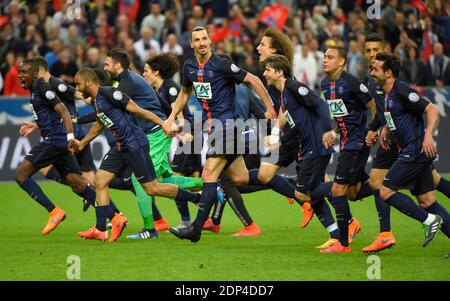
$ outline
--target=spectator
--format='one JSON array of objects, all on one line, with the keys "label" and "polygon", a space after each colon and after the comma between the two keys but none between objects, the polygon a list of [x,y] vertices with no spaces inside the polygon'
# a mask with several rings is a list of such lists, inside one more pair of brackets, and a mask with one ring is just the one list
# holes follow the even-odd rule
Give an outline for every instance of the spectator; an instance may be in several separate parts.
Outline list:
[{"label": "spectator", "polygon": [[162,49],[162,52],[165,53],[171,53],[177,56],[177,57],[181,57],[183,55],[183,51],[182,47],[178,42],[178,41],[177,37],[175,33],[172,33],[168,35],[167,40]]},{"label": "spectator", "polygon": [[27,49],[26,45],[22,39],[18,38],[14,35],[14,29],[11,23],[7,23],[3,28],[3,42],[1,46],[0,47],[0,61],[4,61],[6,54],[9,50],[11,50],[16,53],[25,53]]},{"label": "spectator", "polygon": [[125,49],[130,58],[130,62],[132,63],[131,69],[136,72],[140,74],[142,74],[144,67],[144,65],[140,58],[136,53],[134,46],[134,42],[133,39],[129,38],[130,39],[125,40],[123,49],[124,48]]},{"label": "spectator", "polygon": [[81,37],[79,33],[78,26],[74,24],[71,24],[68,28],[67,33],[67,37],[64,41],[64,43],[70,50],[72,55],[76,54],[75,53],[75,49],[76,45],[81,44],[85,44],[85,42]]},{"label": "spectator", "polygon": [[450,85],[450,58],[444,54],[444,49],[441,43],[438,42],[433,45],[433,55],[430,56],[428,64],[428,69],[431,75],[432,79],[432,85],[437,85],[435,86],[441,87],[445,85]]},{"label": "spectator", "polygon": [[408,57],[402,64],[402,70],[408,82],[419,86],[423,86],[427,85],[427,70],[425,65],[419,56],[418,50],[415,46],[408,47]]},{"label": "spectator", "polygon": [[[118,15],[117,19],[114,36],[115,38],[117,43],[119,43],[119,37],[120,35],[124,36],[124,34],[121,34],[125,32],[127,36],[132,38],[135,39],[137,38],[137,35],[135,27],[130,26],[130,24],[128,19],[126,15]],[[125,40],[124,38],[121,42],[123,43]]]},{"label": "spectator", "polygon": [[78,69],[81,69],[87,62],[86,46],[83,44],[79,44],[75,46],[75,51],[74,58],[75,62],[77,65]]},{"label": "spectator", "polygon": [[406,31],[408,35],[417,45],[421,44],[423,34],[423,30],[421,25],[418,20],[416,14],[412,11],[408,16],[408,22],[406,26]]},{"label": "spectator", "polygon": [[357,41],[353,40],[349,42],[349,48],[347,60],[347,71],[352,75],[356,77],[360,80],[363,80],[367,75],[367,70],[364,56],[363,56],[360,46]]},{"label": "spectator", "polygon": [[152,56],[160,54],[161,50],[159,42],[153,38],[154,34],[154,29],[146,27],[142,27],[141,32],[141,39],[134,43],[134,48],[136,53],[140,58],[142,64]]},{"label": "spectator", "polygon": [[71,58],[70,48],[64,47],[59,54],[59,58],[51,68],[50,73],[54,76],[59,78],[63,80],[70,85],[74,85],[74,79],[75,75],[78,71],[78,68],[75,62]]},{"label": "spectator", "polygon": [[58,59],[58,57],[63,48],[63,44],[61,40],[59,39],[53,39],[49,44],[52,50],[45,55],[45,58],[48,63],[49,70],[50,69],[53,65]]},{"label": "spectator", "polygon": [[181,25],[182,13],[181,11],[171,10],[167,10],[165,14],[166,18],[165,19],[165,23],[162,29],[160,37],[160,43],[162,43],[167,40],[167,36],[171,33],[174,33],[177,37],[177,38],[181,36]]},{"label": "spectator", "polygon": [[44,30],[43,35],[44,39],[49,34],[52,27],[52,17],[48,16],[45,3],[39,3],[37,7],[36,13],[38,18],[38,21],[40,25]]},{"label": "spectator", "polygon": [[143,20],[141,24],[141,29],[145,27],[154,29],[154,38],[159,41],[161,33],[161,29],[162,30],[165,23],[165,19],[166,19],[165,15],[161,14],[161,8],[159,3],[157,2],[152,2],[150,8],[150,14],[146,16]]},{"label": "spectator", "polygon": [[313,57],[309,55],[309,45],[303,43],[301,51],[299,54],[298,52],[294,54],[293,74],[297,80],[304,84],[308,86],[312,85],[316,82],[318,73],[317,66],[317,61]]},{"label": "spectator", "polygon": [[87,59],[85,64],[84,67],[89,67],[93,69],[99,69],[103,70],[103,59],[101,58],[99,49],[95,47],[92,47],[87,50]]},{"label": "spectator", "polygon": [[18,56],[17,56],[13,66],[12,66],[6,74],[4,81],[4,85],[3,94],[5,96],[28,96],[30,91],[23,89],[21,82],[19,81],[18,74],[18,68],[19,64],[23,61],[24,57],[20,55]]},{"label": "spectator", "polygon": [[47,53],[51,51],[51,48],[47,46],[44,42],[43,35],[38,31],[34,33],[32,48],[32,50],[33,50],[39,54],[39,55],[44,57]]}]

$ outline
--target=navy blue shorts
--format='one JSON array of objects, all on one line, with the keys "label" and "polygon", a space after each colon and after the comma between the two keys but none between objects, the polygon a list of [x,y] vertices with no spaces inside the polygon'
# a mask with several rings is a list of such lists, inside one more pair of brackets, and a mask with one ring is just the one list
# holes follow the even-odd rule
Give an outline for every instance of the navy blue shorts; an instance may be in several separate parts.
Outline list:
[{"label": "navy blue shorts", "polygon": [[173,171],[179,173],[186,175],[190,175],[197,171],[200,172],[202,171],[201,156],[200,154],[188,154],[182,153],[180,154],[175,154],[171,165]]},{"label": "navy blue shorts", "polygon": [[122,151],[118,151],[116,147],[111,148],[109,152],[105,156],[103,160],[99,169],[107,171],[113,173],[118,176],[121,175],[126,171],[127,167],[133,172],[137,179],[140,183],[144,183],[149,182],[156,178],[154,166],[149,154],[149,148],[148,144],[134,151],[130,152]]},{"label": "navy blue shorts", "polygon": [[64,178],[70,173],[81,174],[81,170],[77,161],[75,155],[71,154],[66,147],[57,147],[51,144],[47,143],[43,141],[33,147],[25,157],[25,160],[29,161],[35,166],[40,169],[48,166],[53,165]]},{"label": "navy blue shorts", "polygon": [[367,161],[370,154],[370,148],[364,146],[360,151],[352,150],[344,150],[339,156],[334,179],[335,183],[343,185],[355,185],[359,182],[365,182],[369,177],[365,170],[365,166]]},{"label": "navy blue shorts", "polygon": [[372,164],[372,168],[375,169],[390,169],[391,167],[397,159],[398,157],[398,152],[392,148],[388,150],[384,150],[380,145],[377,150],[374,158]]},{"label": "navy blue shorts", "polygon": [[392,190],[397,191],[400,189],[409,189],[413,195],[421,195],[434,190],[434,179],[432,173],[432,165],[430,161],[421,161],[423,162],[401,160],[397,160],[389,170],[383,181],[383,186],[390,188]]},{"label": "navy blue shorts", "polygon": [[217,127],[213,127],[213,130],[208,135],[208,148],[206,154],[206,158],[213,157],[223,157],[228,161],[224,169],[228,168],[228,166],[232,164],[234,160],[246,153],[246,146],[245,141],[241,141],[240,136],[242,135],[238,131],[236,127],[231,125],[231,123],[225,122],[221,128]]},{"label": "navy blue shorts", "polygon": [[94,163],[92,152],[90,146],[87,146],[80,152],[76,154],[76,158],[82,171],[85,172],[92,171],[96,172],[96,167]]},{"label": "navy blue shorts", "polygon": [[317,187],[320,183],[324,182],[325,173],[331,158],[331,154],[324,156],[319,156],[313,159],[309,160],[302,160],[298,162],[296,166],[297,176],[297,190],[305,194],[308,194]]}]

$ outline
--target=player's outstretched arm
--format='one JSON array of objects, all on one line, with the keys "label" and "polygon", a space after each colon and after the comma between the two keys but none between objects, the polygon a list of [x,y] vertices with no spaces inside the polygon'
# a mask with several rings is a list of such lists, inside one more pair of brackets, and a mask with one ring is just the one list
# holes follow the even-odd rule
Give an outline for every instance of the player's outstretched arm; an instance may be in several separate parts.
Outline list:
[{"label": "player's outstretched arm", "polygon": [[97,120],[91,127],[85,137],[78,143],[78,148],[73,151],[78,152],[82,150],[93,140],[98,136],[100,135],[104,128],[104,126],[101,122]]},{"label": "player's outstretched arm", "polygon": [[182,86],[180,92],[177,97],[175,101],[172,105],[172,112],[168,118],[164,123],[163,128],[164,133],[167,135],[173,135],[174,130],[173,123],[182,110],[187,104],[190,96],[192,92],[192,86],[188,87],[184,86]]},{"label": "player's outstretched arm", "polygon": [[126,110],[131,113],[136,115],[142,118],[152,122],[158,125],[162,126],[164,122],[162,119],[152,112],[144,109],[139,106],[133,101],[132,102],[131,98],[126,107]]},{"label": "player's outstretched arm", "polygon": [[426,118],[426,127],[424,139],[422,147],[422,152],[424,152],[427,157],[432,157],[436,156],[437,152],[436,144],[433,138],[433,135],[436,130],[438,126],[439,120],[439,109],[433,104],[429,103],[425,108]]},{"label": "player's outstretched arm", "polygon": [[264,103],[266,107],[266,111],[265,115],[266,119],[275,119],[277,118],[277,114],[273,106],[273,103],[266,89],[260,79],[256,76],[248,72],[243,81],[251,86],[252,86],[255,91],[262,100]]},{"label": "player's outstretched arm", "polygon": [[54,110],[61,116],[63,123],[67,133],[67,137],[68,141],[74,139],[73,130],[73,126],[70,114],[65,105],[61,102],[54,106]]}]

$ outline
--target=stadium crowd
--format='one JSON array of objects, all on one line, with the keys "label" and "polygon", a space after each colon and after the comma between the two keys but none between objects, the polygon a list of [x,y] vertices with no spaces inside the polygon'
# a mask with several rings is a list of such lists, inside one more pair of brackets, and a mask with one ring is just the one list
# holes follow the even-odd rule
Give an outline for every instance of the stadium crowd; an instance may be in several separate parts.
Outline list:
[{"label": "stadium crowd", "polygon": [[324,77],[322,66],[323,53],[329,43],[336,43],[345,46],[349,50],[347,71],[361,80],[366,76],[369,67],[362,52],[365,35],[371,32],[383,33],[391,51],[400,57],[404,75],[409,82],[418,86],[439,86],[450,85],[450,2],[442,0],[418,1],[381,1],[380,16],[370,19],[371,4],[367,1],[327,0],[267,0],[263,1],[245,0],[98,0],[53,1],[42,0],[6,0],[0,6],[0,94],[5,96],[28,95],[17,80],[18,66],[23,59],[41,55],[48,61],[51,74],[72,85],[77,71],[86,66],[102,70],[107,51],[117,47],[126,49],[132,59],[132,68],[142,74],[145,61],[161,53],[169,52],[178,56],[181,62],[193,54],[189,39],[189,32],[196,26],[207,26],[211,32],[215,52],[229,54],[237,65],[255,74],[262,75],[256,49],[268,22],[264,17],[278,9],[279,17],[277,24],[295,43],[294,76],[308,86],[317,89]]}]

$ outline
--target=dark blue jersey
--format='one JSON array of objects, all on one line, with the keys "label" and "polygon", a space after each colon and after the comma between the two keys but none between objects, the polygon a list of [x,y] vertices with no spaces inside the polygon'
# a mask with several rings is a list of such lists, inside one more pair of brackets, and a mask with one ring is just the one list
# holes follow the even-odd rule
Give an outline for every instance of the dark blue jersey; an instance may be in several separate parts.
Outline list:
[{"label": "dark blue jersey", "polygon": [[332,81],[328,78],[323,80],[321,84],[322,91],[330,107],[332,116],[334,117],[338,125],[340,136],[340,150],[360,150],[363,146],[366,134],[367,118],[368,111],[366,105],[372,98],[367,87],[353,76],[344,71],[336,81]]},{"label": "dark blue jersey", "polygon": [[115,137],[117,149],[120,151],[133,151],[149,143],[143,130],[136,125],[131,115],[126,111],[126,107],[130,100],[130,98],[124,93],[112,87],[100,87],[99,91],[93,104],[99,121],[106,127],[110,129]]},{"label": "dark blue jersey", "polygon": [[62,102],[51,88],[49,84],[43,78],[38,78],[31,88],[30,108],[34,120],[40,129],[41,135],[45,141],[59,147],[63,147],[67,146],[67,132],[63,125],[61,117],[53,108],[58,104]]},{"label": "dark blue jersey", "polygon": [[239,68],[230,61],[219,57],[213,53],[210,59],[204,64],[199,64],[194,56],[186,60],[182,68],[183,80],[182,86],[187,87],[193,87],[195,91],[198,100],[202,103],[204,115],[208,120],[217,119],[223,123],[228,119],[235,119],[235,84],[241,83],[247,75],[247,72]]},{"label": "dark blue jersey", "polygon": [[386,124],[398,143],[400,148],[400,159],[409,160],[428,160],[421,151],[425,132],[423,116],[422,115],[429,102],[419,96],[417,92],[409,87],[407,83],[397,79],[391,91],[385,96],[384,113]]},{"label": "dark blue jersey", "polygon": [[[142,108],[152,112],[163,120],[167,120],[167,117],[163,111],[161,103],[155,91],[147,81],[141,76],[131,71],[125,70],[117,76],[118,86],[112,85],[127,95],[138,105]],[[133,121],[147,133],[156,128],[157,125],[132,114]]]},{"label": "dark blue jersey", "polygon": [[[171,104],[175,102],[180,91],[180,87],[174,80],[170,79],[165,79],[162,84],[158,91],[159,95],[171,105]],[[191,123],[191,128],[193,125],[193,116],[189,109],[189,105],[186,105],[182,112],[185,119]]]},{"label": "dark blue jersey", "polygon": [[[75,95],[76,89],[66,83],[62,80],[53,76],[51,76],[49,80],[50,87],[56,92],[57,95],[64,104],[72,117],[77,117],[79,116],[75,101]],[[85,128],[79,124],[75,123],[77,124],[73,124],[73,129],[75,137],[80,140],[85,136],[87,132]]]},{"label": "dark blue jersey", "polygon": [[367,82],[367,87],[375,102],[376,106],[376,115],[373,121],[369,126],[369,130],[376,131],[382,126],[385,125],[384,112],[384,92],[382,88],[377,84],[372,76],[369,76]]},{"label": "dark blue jersey", "polygon": [[[287,110],[286,119],[291,128],[295,128],[298,134],[301,151],[301,156],[304,160],[314,158],[322,153],[322,136],[324,132],[332,130],[332,120],[330,117],[328,107],[321,98],[316,95],[306,86],[294,79],[286,79],[285,88],[281,96],[281,107],[283,111]],[[315,127],[319,124],[321,125],[319,128]]]}]

